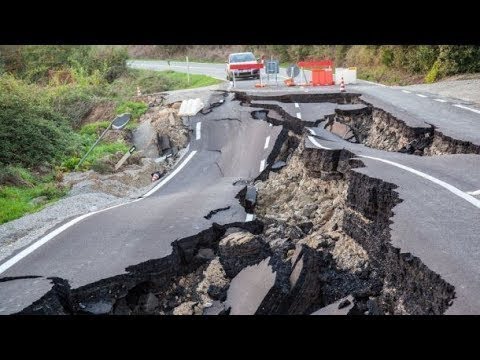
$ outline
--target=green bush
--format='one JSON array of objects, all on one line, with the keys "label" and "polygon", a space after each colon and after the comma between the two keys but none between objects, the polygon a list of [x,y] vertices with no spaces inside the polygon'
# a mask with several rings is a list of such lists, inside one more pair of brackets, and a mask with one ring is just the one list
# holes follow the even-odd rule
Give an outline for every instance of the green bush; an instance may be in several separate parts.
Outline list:
[{"label": "green bush", "polygon": [[48,83],[49,71],[54,71],[70,69],[84,77],[97,75],[102,81],[111,82],[122,75],[126,70],[126,61],[129,57],[125,47],[115,46],[90,46],[84,45],[80,46],[62,45],[25,45],[13,50],[8,50],[7,58],[9,71],[30,82],[37,82]]},{"label": "green bush", "polygon": [[381,57],[382,64],[383,64],[386,66],[391,66],[393,62],[394,58],[394,54],[392,50],[393,49],[386,48],[382,50]]},{"label": "green bush", "polygon": [[439,77],[440,63],[439,61],[436,61],[433,65],[430,70],[425,77],[425,82],[427,83],[431,83],[435,82],[438,78]]},{"label": "green bush", "polygon": [[68,85],[49,89],[54,110],[69,120],[69,122],[74,128],[79,126],[84,118],[86,117],[93,108],[102,98],[100,91],[93,86],[84,86]]},{"label": "green bush", "polygon": [[65,155],[65,149],[69,148],[74,139],[65,117],[55,111],[49,103],[48,98],[42,90],[31,85],[27,85],[20,81],[8,75],[0,76],[0,164],[13,164],[22,165],[27,167],[56,162]]},{"label": "green bush", "polygon": [[446,75],[450,75],[454,74],[463,73],[480,72],[480,46],[454,45],[439,46],[440,50],[439,59],[442,63]]}]

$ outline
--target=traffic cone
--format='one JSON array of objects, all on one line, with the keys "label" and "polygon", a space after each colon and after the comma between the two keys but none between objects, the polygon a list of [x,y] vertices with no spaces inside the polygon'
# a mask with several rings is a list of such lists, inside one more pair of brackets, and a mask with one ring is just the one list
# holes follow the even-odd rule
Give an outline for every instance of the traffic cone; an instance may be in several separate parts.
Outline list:
[{"label": "traffic cone", "polygon": [[346,90],[343,77],[341,78],[340,91],[341,92],[346,92]]},{"label": "traffic cone", "polygon": [[295,86],[294,79],[292,78],[288,78],[284,80],[285,85],[288,86]]},{"label": "traffic cone", "polygon": [[142,95],[140,89],[139,85],[138,87],[137,85],[137,96],[141,96]]}]

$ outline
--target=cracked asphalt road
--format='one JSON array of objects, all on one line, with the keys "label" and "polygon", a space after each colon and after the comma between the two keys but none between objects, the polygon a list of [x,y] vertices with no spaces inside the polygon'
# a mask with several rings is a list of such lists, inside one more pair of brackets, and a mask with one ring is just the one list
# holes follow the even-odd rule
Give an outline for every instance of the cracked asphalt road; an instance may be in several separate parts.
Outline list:
[{"label": "cracked asphalt road", "polygon": [[[154,258],[159,258],[171,253],[171,241],[194,234],[209,227],[213,221],[221,224],[237,221],[245,221],[246,215],[235,196],[243,186],[232,184],[238,179],[253,179],[261,172],[281,130],[281,126],[270,126],[266,122],[252,119],[251,112],[260,109],[243,107],[227,98],[224,104],[205,115],[201,114],[191,119],[191,128],[196,129],[200,121],[201,137],[197,140],[193,134],[189,152],[178,166],[180,170],[172,179],[148,198],[96,214],[82,220],[4,271],[0,277],[43,276],[39,278],[23,278],[0,282],[0,315],[19,311],[38,299],[53,286],[45,277],[57,277],[65,279],[75,288],[107,277],[123,273],[126,267]],[[450,155],[422,157],[378,150],[345,141],[318,126],[306,141],[306,147],[322,147],[330,149],[346,148],[356,154],[367,166],[354,170],[395,184],[402,202],[394,207],[391,229],[392,244],[403,252],[408,252],[420,258],[424,264],[455,286],[456,298],[446,314],[480,314],[480,245],[478,241],[480,209],[477,205],[478,197],[460,195],[480,189],[480,157],[476,155]],[[401,88],[384,87],[364,82],[348,86],[349,91],[361,93],[369,102],[380,104],[411,126],[432,124],[444,134],[453,138],[480,144],[480,115],[474,106],[452,99],[441,99],[425,93],[404,92]],[[328,114],[334,109],[309,103],[277,103],[286,112],[304,121],[316,121],[319,113]],[[337,87],[319,88],[284,88],[253,90],[256,80],[238,81],[237,89],[247,89],[253,94],[335,92]],[[223,64],[192,64],[190,71],[224,78]],[[159,62],[143,65],[139,60],[140,67],[161,70],[166,65]],[[211,210],[230,207],[205,219]],[[181,70],[184,65],[173,63],[174,70]],[[455,188],[459,193],[441,185],[438,181]],[[419,176],[418,171],[429,176]]]},{"label": "cracked asphalt road", "polygon": [[[18,312],[44,295],[53,285],[44,278],[55,277],[67,280],[73,289],[108,277],[125,273],[125,268],[151,259],[164,257],[172,252],[171,243],[178,239],[193,235],[210,227],[213,222],[222,224],[246,220],[245,210],[235,197],[242,188],[242,184],[232,185],[239,179],[252,180],[260,174],[260,165],[269,155],[281,130],[282,126],[270,126],[266,122],[253,119],[250,114],[255,109],[240,106],[239,102],[226,99],[225,103],[205,115],[201,114],[191,118],[191,129],[202,129],[200,138],[193,133],[189,150],[177,167],[181,169],[170,181],[146,198],[87,217],[64,231],[1,273],[2,278],[30,275],[43,276],[35,279],[23,278],[0,283],[0,315]],[[213,215],[208,219],[204,218],[213,210],[230,207]],[[271,139],[265,147],[267,136]]]},{"label": "cracked asphalt road", "polygon": [[[315,136],[305,139],[307,147],[323,147],[331,149],[346,149],[356,154],[366,167],[353,170],[374,178],[378,178],[398,186],[395,190],[403,201],[393,208],[394,215],[391,219],[391,240],[393,246],[399,248],[402,253],[409,253],[420,258],[425,265],[455,287],[456,298],[445,314],[480,314],[480,244],[477,237],[480,232],[480,201],[470,196],[471,203],[458,195],[468,196],[467,192],[472,189],[480,188],[480,155],[447,155],[431,157],[421,157],[394,152],[390,152],[369,148],[361,144],[354,144],[341,139],[322,128],[313,128]],[[420,172],[458,189],[460,193],[455,193],[433,181],[392,164],[400,165]],[[382,162],[377,159],[387,160],[391,163]]]}]

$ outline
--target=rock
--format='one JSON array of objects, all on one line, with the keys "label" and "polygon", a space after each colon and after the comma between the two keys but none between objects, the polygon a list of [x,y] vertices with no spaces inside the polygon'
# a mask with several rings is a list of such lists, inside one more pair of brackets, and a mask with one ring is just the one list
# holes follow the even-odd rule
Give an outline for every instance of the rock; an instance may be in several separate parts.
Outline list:
[{"label": "rock", "polygon": [[194,313],[194,308],[197,304],[197,302],[189,301],[187,302],[185,302],[174,308],[173,313],[173,315],[193,315]]},{"label": "rock", "polygon": [[302,211],[302,215],[308,218],[311,218],[313,213],[318,209],[318,205],[316,204],[311,203],[306,205],[305,205]]},{"label": "rock", "polygon": [[224,237],[219,244],[219,250],[220,260],[228,277],[233,278],[245,267],[251,265],[256,264],[269,255],[269,246],[263,239],[248,232],[237,232]]},{"label": "rock", "polygon": [[29,202],[30,205],[35,206],[41,205],[45,204],[48,200],[47,196],[40,196],[33,199]]},{"label": "rock", "polygon": [[225,303],[225,307],[230,309],[230,315],[251,315],[255,314],[267,294],[274,285],[276,275],[269,263],[270,258],[266,258],[258,264],[247,267],[240,272],[232,281],[228,290],[227,299]]},{"label": "rock", "polygon": [[290,294],[291,302],[288,309],[288,314],[303,314],[311,307],[321,303],[322,294],[321,291],[321,283],[318,275],[320,272],[322,263],[317,251],[316,251],[305,245],[297,245],[295,252],[291,259],[292,269],[289,279],[291,289]]},{"label": "rock", "polygon": [[291,246],[291,242],[287,239],[285,238],[281,238],[279,239],[275,239],[269,242],[269,245],[272,251],[276,251],[274,252],[285,250],[289,250]]},{"label": "rock", "polygon": [[168,117],[169,119],[169,123],[171,126],[175,125],[175,119],[173,113],[169,113]]},{"label": "rock", "polygon": [[82,304],[86,307],[83,310],[83,312],[95,315],[99,315],[108,314],[110,313],[114,305],[110,302],[104,301],[98,301],[98,302]]},{"label": "rock", "polygon": [[306,222],[298,225],[298,226],[302,231],[306,236],[309,232],[310,232],[313,227],[313,223],[311,222]]},{"label": "rock", "polygon": [[299,227],[294,225],[287,228],[285,234],[289,239],[293,240],[297,240],[302,238],[306,235],[305,234]]},{"label": "rock", "polygon": [[216,257],[213,250],[209,248],[200,248],[196,256],[201,259],[210,260]]},{"label": "rock", "polygon": [[370,315],[384,315],[384,312],[383,312],[375,299],[370,298],[367,302],[367,306],[369,314]]},{"label": "rock", "polygon": [[338,309],[342,309],[346,307],[351,304],[351,301],[347,299],[345,299],[341,301],[338,305]]},{"label": "rock", "polygon": [[229,281],[226,276],[225,270],[223,268],[218,257],[213,260],[210,263],[203,273],[203,279],[198,285],[196,289],[199,294],[204,300],[204,302],[208,302],[210,297],[215,300],[224,300],[226,296],[226,292],[229,285]]},{"label": "rock", "polygon": [[143,155],[148,158],[159,158],[159,151],[156,142],[156,132],[152,125],[148,122],[142,122],[133,132],[133,142],[136,147],[137,151],[143,151]]},{"label": "rock", "polygon": [[159,301],[157,297],[151,293],[148,293],[144,301],[143,310],[148,313],[153,313],[155,309],[159,306]]},{"label": "rock", "polygon": [[224,237],[228,237],[227,236],[232,234],[234,233],[246,231],[244,229],[237,227],[229,227],[224,234]]},{"label": "rock", "polygon": [[171,149],[171,145],[170,140],[168,136],[164,135],[157,134],[157,138],[159,153],[160,153],[164,154],[167,150]]},{"label": "rock", "polygon": [[126,300],[124,297],[116,302],[115,307],[113,313],[115,315],[131,315],[132,313],[132,311],[128,305]]},{"label": "rock", "polygon": [[[354,306],[354,299],[352,295],[350,295],[337,301],[316,311],[310,315],[347,315]],[[350,304],[340,307],[340,304],[344,303],[348,302]]]},{"label": "rock", "polygon": [[271,166],[271,170],[275,171],[278,170],[279,170],[287,165],[286,162],[282,161],[277,161]]},{"label": "rock", "polygon": [[203,311],[203,315],[224,315],[226,311],[225,312],[225,308],[224,304],[219,301],[216,301],[208,307],[205,307]]},{"label": "rock", "polygon": [[256,202],[257,196],[257,192],[255,186],[247,185],[247,188],[245,198],[245,207],[247,212],[249,213],[253,213]]},{"label": "rock", "polygon": [[235,186],[239,185],[240,186],[244,186],[248,184],[248,181],[243,179],[238,179],[240,180],[235,180],[237,181],[233,182],[234,187]]}]

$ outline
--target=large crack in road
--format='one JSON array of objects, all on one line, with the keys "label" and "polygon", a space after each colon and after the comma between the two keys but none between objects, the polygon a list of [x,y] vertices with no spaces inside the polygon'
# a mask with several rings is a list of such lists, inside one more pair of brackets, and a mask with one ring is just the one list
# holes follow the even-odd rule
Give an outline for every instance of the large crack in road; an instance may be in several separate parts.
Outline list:
[{"label": "large crack in road", "polygon": [[[392,240],[392,220],[395,208],[402,203],[397,185],[361,172],[369,164],[357,156],[355,149],[311,146],[307,140],[311,131],[318,140],[333,141],[324,134],[319,135],[306,127],[325,129],[346,139],[354,146],[364,145],[374,149],[423,155],[477,152],[476,148],[456,144],[438,135],[432,127],[411,128],[388,112],[359,101],[359,94],[343,93],[252,96],[238,91],[233,100],[224,96],[201,116],[211,115],[211,125],[222,127],[243,122],[245,116],[280,127],[271,147],[267,137],[264,148],[269,150],[258,171],[235,171],[244,162],[252,160],[232,155],[247,144],[231,139],[215,139],[215,162],[223,178],[230,179],[232,186],[243,186],[235,198],[248,214],[255,213],[255,220],[215,223],[198,233],[172,242],[169,255],[127,267],[126,273],[109,277],[72,289],[68,280],[56,277],[48,278],[54,286],[44,296],[18,313],[25,314],[201,314],[209,315],[248,314],[442,314],[453,304],[456,288],[417,256],[398,247]],[[333,103],[337,107],[332,115],[328,104],[325,115],[302,120],[284,108],[284,103],[306,104]],[[239,104],[246,115],[217,116],[214,109],[227,102]],[[233,210],[234,206],[226,203],[212,209],[203,217],[208,220]],[[338,130],[337,122],[349,128]]]}]

